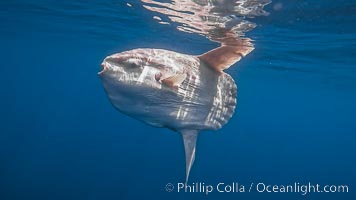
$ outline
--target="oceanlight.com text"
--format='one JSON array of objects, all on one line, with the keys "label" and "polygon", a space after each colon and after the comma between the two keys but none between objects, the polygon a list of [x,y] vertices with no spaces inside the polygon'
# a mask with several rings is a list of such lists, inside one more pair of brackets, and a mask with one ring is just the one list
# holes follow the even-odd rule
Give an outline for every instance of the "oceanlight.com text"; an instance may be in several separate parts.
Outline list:
[{"label": "oceanlight.com text", "polygon": [[207,195],[212,192],[223,193],[249,193],[253,192],[264,193],[296,193],[302,195],[307,195],[310,193],[349,193],[349,186],[344,184],[340,185],[329,184],[331,185],[314,184],[310,182],[304,184],[297,182],[290,184],[273,184],[261,182],[252,182],[248,184],[243,184],[238,182],[226,183],[222,182],[214,184],[210,184],[202,182],[188,183],[178,183],[174,184],[170,183],[166,184],[165,189],[168,192],[191,193],[202,193]]}]

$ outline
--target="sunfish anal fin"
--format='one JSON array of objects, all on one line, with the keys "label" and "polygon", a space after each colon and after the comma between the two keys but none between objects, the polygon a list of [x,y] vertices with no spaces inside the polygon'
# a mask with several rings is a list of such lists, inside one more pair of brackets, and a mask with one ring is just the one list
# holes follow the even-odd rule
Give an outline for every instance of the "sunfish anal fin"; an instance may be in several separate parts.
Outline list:
[{"label": "sunfish anal fin", "polygon": [[164,84],[171,87],[177,87],[186,79],[187,75],[187,74],[183,73],[185,74],[176,74],[172,76],[165,78],[161,80],[162,84]]},{"label": "sunfish anal fin", "polygon": [[185,151],[186,163],[186,184],[188,181],[190,171],[195,159],[196,143],[198,135],[198,131],[196,130],[182,130],[181,133],[183,137],[184,147]]}]

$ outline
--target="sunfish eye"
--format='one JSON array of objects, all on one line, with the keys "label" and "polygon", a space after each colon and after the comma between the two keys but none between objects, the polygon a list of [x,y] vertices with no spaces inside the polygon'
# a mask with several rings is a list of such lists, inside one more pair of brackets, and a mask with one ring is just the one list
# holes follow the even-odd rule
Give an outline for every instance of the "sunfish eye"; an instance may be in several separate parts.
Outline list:
[{"label": "sunfish eye", "polygon": [[141,66],[142,62],[140,59],[135,58],[131,58],[129,59],[125,62],[125,66],[131,68],[136,68]]},{"label": "sunfish eye", "polygon": [[136,63],[129,63],[128,62],[127,67],[133,68],[136,68],[141,67]]}]

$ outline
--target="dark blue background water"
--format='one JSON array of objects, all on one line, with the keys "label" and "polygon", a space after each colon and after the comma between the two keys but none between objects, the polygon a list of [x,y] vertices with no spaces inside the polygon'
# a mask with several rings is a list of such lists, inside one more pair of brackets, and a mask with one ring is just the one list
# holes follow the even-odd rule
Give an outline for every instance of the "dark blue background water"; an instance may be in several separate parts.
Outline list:
[{"label": "dark blue background water", "polygon": [[[172,26],[159,25],[152,18],[154,14],[144,10],[138,1],[129,2],[134,6],[129,8],[124,1],[104,1],[2,0],[0,4],[0,54],[1,58],[0,77],[1,102],[0,137],[0,200],[22,199],[151,199],[355,199],[356,173],[356,117],[356,4],[354,0],[344,1],[321,0],[315,1],[276,1],[266,7],[271,14],[267,17],[253,19],[259,26],[246,35],[254,39],[256,50],[228,71],[239,85],[238,106],[235,115],[225,127],[217,132],[206,132],[201,134],[198,142],[197,157],[190,176],[190,182],[202,182],[209,184],[238,182],[247,186],[252,182],[264,182],[268,184],[291,184],[295,182],[321,184],[344,184],[349,186],[349,193],[320,193],[303,196],[297,193],[213,193],[206,196],[201,193],[167,193],[163,187],[168,183],[184,182],[185,174],[184,150],[180,135],[169,130],[150,127],[117,112],[108,101],[97,75],[99,65],[104,57],[115,52],[141,47],[163,48],[190,54],[199,54],[218,46],[200,36],[179,32]],[[274,10],[273,6],[278,2],[283,4],[282,10]]]}]

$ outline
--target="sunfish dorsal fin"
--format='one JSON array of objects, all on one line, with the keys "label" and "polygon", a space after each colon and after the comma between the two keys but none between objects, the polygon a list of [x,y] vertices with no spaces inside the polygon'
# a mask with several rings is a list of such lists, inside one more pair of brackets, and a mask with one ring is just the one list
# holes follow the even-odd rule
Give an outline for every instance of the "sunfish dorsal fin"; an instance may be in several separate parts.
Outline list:
[{"label": "sunfish dorsal fin", "polygon": [[196,130],[182,130],[181,133],[183,137],[184,147],[185,151],[186,163],[186,184],[188,181],[190,171],[195,159],[196,143],[198,135],[198,131]]},{"label": "sunfish dorsal fin", "polygon": [[162,83],[168,86],[172,87],[176,87],[178,86],[186,79],[187,75],[187,74],[183,73],[185,74],[176,74],[174,75],[161,80]]},{"label": "sunfish dorsal fin", "polygon": [[235,63],[252,51],[254,49],[251,43],[247,42],[245,45],[243,42],[243,44],[235,46],[225,45],[224,44],[220,47],[216,48],[201,55],[197,57],[215,70],[221,73],[223,70],[228,68]]}]

